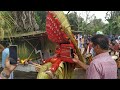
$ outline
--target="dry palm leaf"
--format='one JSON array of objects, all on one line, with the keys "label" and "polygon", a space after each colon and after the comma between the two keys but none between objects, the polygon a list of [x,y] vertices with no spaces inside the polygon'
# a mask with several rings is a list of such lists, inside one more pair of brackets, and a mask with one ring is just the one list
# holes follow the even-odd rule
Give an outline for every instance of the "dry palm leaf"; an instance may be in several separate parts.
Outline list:
[{"label": "dry palm leaf", "polygon": [[52,13],[54,13],[56,18],[58,18],[61,24],[62,29],[60,30],[62,30],[66,33],[67,37],[71,40],[75,47],[76,51],[77,54],[80,60],[84,62],[85,61],[81,53],[80,49],[78,49],[76,40],[75,39],[73,36],[72,31],[71,33],[71,28],[66,16],[65,15],[63,11],[52,11]]}]

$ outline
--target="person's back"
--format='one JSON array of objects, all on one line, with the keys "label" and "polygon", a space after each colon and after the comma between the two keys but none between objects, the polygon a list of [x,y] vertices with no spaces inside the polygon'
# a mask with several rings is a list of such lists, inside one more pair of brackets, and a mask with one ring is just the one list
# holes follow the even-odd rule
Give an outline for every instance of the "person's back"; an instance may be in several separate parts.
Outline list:
[{"label": "person's back", "polygon": [[[91,74],[94,73],[95,73],[94,76],[95,74],[94,78],[99,79],[97,78],[102,79],[117,79],[117,67],[116,63],[109,54],[108,52],[104,53],[103,53],[94,57],[92,63],[91,61],[90,69],[93,69],[91,70]],[[92,75],[89,74],[88,78],[92,78],[90,76]]]},{"label": "person's back", "polygon": [[2,68],[6,67],[5,66],[5,61],[7,57],[9,54],[9,48],[5,48],[2,52]]}]

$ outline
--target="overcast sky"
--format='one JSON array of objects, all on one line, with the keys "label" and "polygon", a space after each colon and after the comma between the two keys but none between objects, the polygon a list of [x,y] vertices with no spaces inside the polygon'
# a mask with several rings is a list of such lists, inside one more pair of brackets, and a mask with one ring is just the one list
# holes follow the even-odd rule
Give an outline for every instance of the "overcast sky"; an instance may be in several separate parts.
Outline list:
[{"label": "overcast sky", "polygon": [[[96,14],[95,15],[98,20],[99,18],[102,19],[103,22],[106,23],[108,22],[105,20],[106,12],[108,11],[90,11],[90,15]],[[86,16],[85,11],[77,11],[78,16],[80,14],[81,17],[85,18]],[[68,11],[64,11],[65,15]],[[70,12],[72,12],[71,10]]]}]

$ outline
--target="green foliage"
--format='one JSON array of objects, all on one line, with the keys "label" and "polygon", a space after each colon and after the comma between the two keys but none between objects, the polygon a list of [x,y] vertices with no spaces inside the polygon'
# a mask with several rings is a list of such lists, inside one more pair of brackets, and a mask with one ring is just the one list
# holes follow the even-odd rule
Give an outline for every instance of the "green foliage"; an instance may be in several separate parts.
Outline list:
[{"label": "green foliage", "polygon": [[109,23],[109,34],[120,34],[120,11],[110,11],[110,13],[106,15],[107,19],[107,20]]},{"label": "green foliage", "polygon": [[104,24],[101,19],[95,19],[90,23],[93,23],[93,28],[92,26],[93,30],[92,32],[95,33],[98,31],[103,31],[103,28]]},{"label": "green foliage", "polygon": [[70,25],[71,25],[73,30],[77,31],[77,30],[86,32],[84,33],[86,34],[92,34],[98,32],[96,31],[101,31],[105,33],[103,34],[120,34],[120,11],[110,11],[110,13],[106,15],[107,18],[105,19],[109,22],[107,23],[103,23],[101,19],[97,19],[95,18],[91,20],[90,21],[89,23],[84,20],[81,16],[78,16],[76,12],[73,12],[67,15],[68,17],[68,21],[69,19]]},{"label": "green foliage", "polygon": [[35,11],[35,18],[37,22],[37,23],[40,27],[41,32],[42,31],[45,31],[45,27],[46,19],[46,11]]},{"label": "green foliage", "polygon": [[5,34],[11,34],[11,32],[13,28],[14,20],[11,16],[10,12],[6,11],[0,11],[0,38],[3,39]]},{"label": "green foliage", "polygon": [[84,21],[84,20],[80,15],[79,17],[75,11],[73,14],[73,12],[69,14],[68,15],[68,19],[70,23],[70,25],[71,25],[73,30],[77,31],[77,30],[86,32],[84,33],[86,34],[92,34],[97,32],[98,31],[104,31],[104,25],[105,25],[102,21],[101,19],[97,19],[95,18],[88,23],[89,22]]},{"label": "green foliage", "polygon": [[85,20],[81,17],[78,17],[77,13],[75,12],[73,13],[71,13],[67,15],[69,23],[70,23],[72,30],[79,31],[77,30],[82,30],[81,26],[82,27],[83,20]]}]

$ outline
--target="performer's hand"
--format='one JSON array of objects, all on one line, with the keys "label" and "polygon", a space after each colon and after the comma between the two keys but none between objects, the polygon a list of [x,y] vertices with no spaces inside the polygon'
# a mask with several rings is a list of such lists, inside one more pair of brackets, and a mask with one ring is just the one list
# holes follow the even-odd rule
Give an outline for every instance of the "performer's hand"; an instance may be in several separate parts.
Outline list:
[{"label": "performer's hand", "polygon": [[36,67],[35,66],[35,71],[38,72],[40,71],[40,68]]},{"label": "performer's hand", "polygon": [[41,65],[37,64],[35,64],[34,63],[36,72],[39,72],[40,70]]}]

